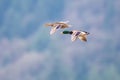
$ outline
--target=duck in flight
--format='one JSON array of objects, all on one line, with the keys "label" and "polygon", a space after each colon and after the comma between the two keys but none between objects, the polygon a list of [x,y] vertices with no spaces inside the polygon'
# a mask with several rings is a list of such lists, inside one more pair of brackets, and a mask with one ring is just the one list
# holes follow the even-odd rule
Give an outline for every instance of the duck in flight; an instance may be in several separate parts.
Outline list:
[{"label": "duck in flight", "polygon": [[60,33],[65,34],[70,34],[71,36],[71,40],[72,42],[76,40],[78,38],[83,41],[86,42],[87,42],[87,38],[86,37],[89,33],[85,31],[71,30],[73,31],[64,31]]},{"label": "duck in flight", "polygon": [[72,26],[67,23],[70,21],[60,21],[62,22],[49,23],[45,24],[46,27],[50,26],[51,28],[50,35],[51,35],[57,31],[55,30],[67,28]]}]

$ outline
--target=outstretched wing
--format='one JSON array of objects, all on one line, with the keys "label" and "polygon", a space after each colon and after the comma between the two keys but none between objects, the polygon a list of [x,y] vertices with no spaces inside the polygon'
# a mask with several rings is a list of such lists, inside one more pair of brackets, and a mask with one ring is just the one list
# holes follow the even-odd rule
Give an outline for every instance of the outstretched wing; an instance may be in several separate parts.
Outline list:
[{"label": "outstretched wing", "polygon": [[87,42],[87,40],[86,36],[78,36],[79,39],[85,42]]},{"label": "outstretched wing", "polygon": [[51,35],[56,32],[56,30],[60,28],[61,26],[60,25],[56,25],[56,26],[51,28],[50,35]]}]

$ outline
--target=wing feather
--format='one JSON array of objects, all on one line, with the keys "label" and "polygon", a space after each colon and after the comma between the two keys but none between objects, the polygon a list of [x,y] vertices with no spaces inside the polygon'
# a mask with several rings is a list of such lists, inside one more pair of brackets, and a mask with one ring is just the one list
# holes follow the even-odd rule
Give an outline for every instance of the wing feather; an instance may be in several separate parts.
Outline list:
[{"label": "wing feather", "polygon": [[83,41],[86,42],[87,42],[87,38],[84,36],[79,36],[78,38]]},{"label": "wing feather", "polygon": [[50,32],[50,36],[51,35],[56,32],[56,27],[52,27]]},{"label": "wing feather", "polygon": [[76,40],[77,38],[77,36],[75,36],[71,35],[71,40],[72,42]]},{"label": "wing feather", "polygon": [[50,36],[51,35],[56,32],[56,30],[60,28],[62,26],[59,25],[55,25],[55,27],[52,27],[50,32]]},{"label": "wing feather", "polygon": [[71,36],[71,40],[72,42],[76,40],[77,38],[76,34],[77,32],[78,31],[73,31],[73,34]]}]

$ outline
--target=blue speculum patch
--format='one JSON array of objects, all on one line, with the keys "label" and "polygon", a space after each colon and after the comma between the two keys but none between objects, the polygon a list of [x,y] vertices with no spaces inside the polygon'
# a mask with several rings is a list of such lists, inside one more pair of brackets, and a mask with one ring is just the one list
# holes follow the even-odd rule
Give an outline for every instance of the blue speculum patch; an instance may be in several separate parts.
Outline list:
[{"label": "blue speculum patch", "polygon": [[78,36],[80,33],[81,32],[77,32],[75,36]]},{"label": "blue speculum patch", "polygon": [[57,29],[60,28],[61,25],[59,25],[55,28]]}]

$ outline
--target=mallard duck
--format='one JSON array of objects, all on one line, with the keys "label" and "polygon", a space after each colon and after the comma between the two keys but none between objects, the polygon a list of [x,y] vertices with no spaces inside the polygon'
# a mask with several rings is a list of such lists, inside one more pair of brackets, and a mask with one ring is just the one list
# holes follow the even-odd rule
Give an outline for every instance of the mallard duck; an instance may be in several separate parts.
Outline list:
[{"label": "mallard duck", "polygon": [[65,21],[63,22],[62,20],[61,22],[49,23],[45,24],[45,26],[51,26],[52,27],[50,32],[50,36],[51,35],[57,31],[55,30],[67,28],[71,26],[71,25],[68,24],[69,21]]},{"label": "mallard duck", "polygon": [[87,40],[86,35],[90,34],[89,33],[85,31],[82,31],[74,30],[72,31],[64,31],[60,33],[65,34],[70,34],[71,36],[71,41],[74,41],[78,38],[83,41],[86,42]]}]

